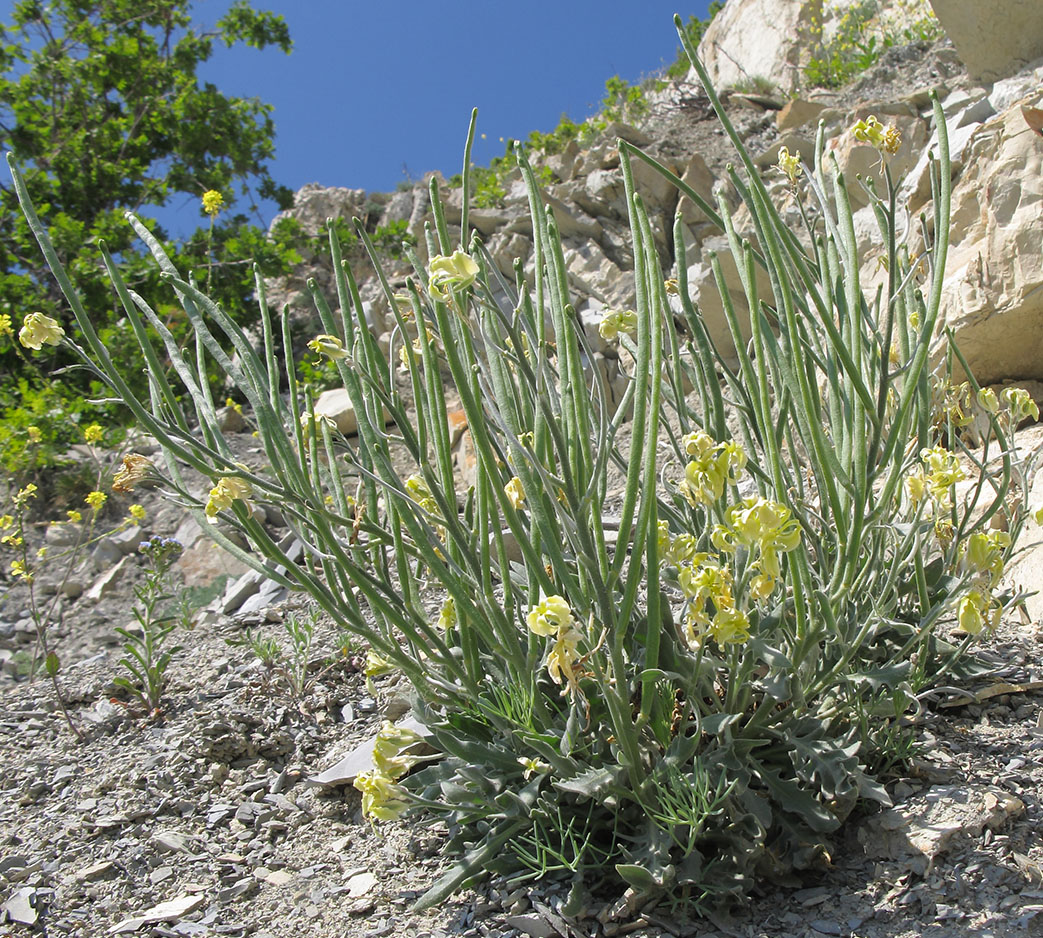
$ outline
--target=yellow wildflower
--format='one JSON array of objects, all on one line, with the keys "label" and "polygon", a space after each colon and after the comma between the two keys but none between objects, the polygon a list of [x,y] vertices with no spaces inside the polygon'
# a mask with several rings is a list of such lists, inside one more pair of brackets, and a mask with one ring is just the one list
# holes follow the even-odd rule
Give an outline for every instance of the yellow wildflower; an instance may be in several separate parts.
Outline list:
[{"label": "yellow wildflower", "polygon": [[44,560],[48,553],[48,547],[45,545],[37,549],[36,555],[39,560]]},{"label": "yellow wildflower", "polygon": [[1041,504],[1032,511],[1032,516],[1035,521],[1038,525],[1043,526],[1043,504]]},{"label": "yellow wildflower", "polygon": [[23,560],[15,560],[11,562],[10,571],[13,576],[22,580],[28,583],[33,581],[33,576],[32,572],[28,570]]},{"label": "yellow wildflower", "polygon": [[394,665],[371,648],[367,651],[366,666],[364,672],[367,679],[383,675],[388,673],[394,670]]},{"label": "yellow wildflower", "polygon": [[533,775],[549,773],[551,769],[550,765],[536,758],[530,757],[520,757],[516,760],[524,769],[523,775],[524,779],[529,780]]},{"label": "yellow wildflower", "polygon": [[782,146],[779,150],[776,169],[789,179],[791,185],[795,186],[799,179],[803,173],[803,168],[801,164],[801,158],[799,152],[791,155],[787,147]]},{"label": "yellow wildflower", "polygon": [[694,458],[685,467],[685,478],[679,485],[679,490],[692,506],[709,505],[724,495],[725,485],[738,483],[746,464],[746,455],[742,447],[733,441],[716,443],[710,435],[700,430],[686,435],[683,439],[685,452]]},{"label": "yellow wildflower", "polygon": [[328,334],[320,334],[306,344],[313,352],[324,354],[332,360],[341,360],[348,358],[348,353],[345,349],[341,340],[336,336]]},{"label": "yellow wildflower", "polygon": [[66,513],[68,522],[73,523],[79,523],[82,519],[82,515],[80,511],[76,510],[68,510]]},{"label": "yellow wildflower", "polygon": [[457,251],[449,257],[437,255],[432,258],[429,267],[429,291],[435,299],[445,302],[450,298],[452,289],[461,289],[470,285],[475,281],[479,272],[478,264],[464,251]]},{"label": "yellow wildflower", "polygon": [[994,631],[999,623],[1002,612],[1001,607],[993,599],[988,591],[972,590],[959,602],[957,616],[959,630],[970,635],[978,635],[984,627]]},{"label": "yellow wildflower", "polygon": [[14,525],[14,520],[13,516],[9,514],[0,515],[0,530],[6,530]]},{"label": "yellow wildflower", "polygon": [[103,428],[97,424],[91,424],[84,428],[83,432],[86,442],[90,444],[95,444],[100,442],[103,437]]},{"label": "yellow wildflower", "polygon": [[578,656],[577,647],[580,636],[579,632],[570,627],[559,630],[553,647],[548,655],[546,664],[549,675],[554,683],[560,685],[564,682],[569,690],[577,687],[576,677],[573,666]]},{"label": "yellow wildflower", "polygon": [[920,456],[926,470],[926,483],[929,494],[934,498],[947,504],[951,487],[966,476],[957,456],[941,446],[921,450]]},{"label": "yellow wildflower", "polygon": [[995,391],[991,388],[980,388],[977,394],[977,400],[980,407],[986,412],[993,415],[997,414],[999,410],[999,403]]},{"label": "yellow wildflower", "polygon": [[523,507],[525,500],[525,493],[520,478],[514,475],[504,488],[505,493],[509,501],[515,510],[519,510]]},{"label": "yellow wildflower", "polygon": [[417,761],[415,756],[402,755],[404,751],[423,741],[421,736],[408,728],[396,726],[393,722],[385,720],[377,734],[374,746],[373,763],[378,772],[393,781],[405,774]]},{"label": "yellow wildflower", "polygon": [[100,511],[107,499],[107,495],[99,491],[91,491],[84,499],[85,503],[96,512]]},{"label": "yellow wildflower", "polygon": [[144,480],[155,465],[147,457],[132,452],[122,458],[122,467],[115,475],[111,486],[112,491],[125,494],[131,491],[135,485]]},{"label": "yellow wildflower", "polygon": [[667,295],[679,295],[680,290],[678,280],[675,278],[669,278],[664,281],[664,289]]},{"label": "yellow wildflower", "polygon": [[0,544],[14,548],[21,546],[23,543],[23,537],[19,534],[8,534],[0,537]]},{"label": "yellow wildflower", "polygon": [[38,426],[33,425],[26,428],[26,435],[30,444],[36,444],[41,442],[42,434]]},{"label": "yellow wildflower", "polygon": [[865,143],[875,148],[882,154],[894,155],[899,149],[901,142],[900,132],[893,126],[884,127],[875,116],[870,115],[866,119],[858,121],[852,129],[855,138],[860,142]]},{"label": "yellow wildflower", "polygon": [[905,478],[905,487],[910,499],[915,506],[926,496],[927,487],[926,478],[922,468],[918,468]]},{"label": "yellow wildflower", "polygon": [[552,595],[531,608],[527,615],[527,624],[529,629],[537,635],[549,636],[570,628],[574,621],[572,612],[566,600],[558,595]]},{"label": "yellow wildflower", "polygon": [[29,483],[18,491],[13,498],[15,505],[19,507],[23,507],[27,504],[29,500],[37,497],[37,486],[33,483]]},{"label": "yellow wildflower", "polygon": [[750,624],[746,614],[734,608],[725,607],[718,610],[709,629],[710,633],[719,646],[730,643],[739,644],[746,642],[750,636]]},{"label": "yellow wildflower", "polygon": [[617,338],[619,334],[633,335],[637,333],[638,321],[636,312],[632,310],[617,310],[607,309],[604,314],[599,325],[599,332],[602,338],[611,341]]},{"label": "yellow wildflower", "polygon": [[801,532],[798,522],[792,518],[790,510],[779,503],[756,496],[744,500],[740,505],[732,506],[726,511],[725,516],[728,530],[741,545],[758,548],[757,568],[763,573],[776,579],[782,574],[778,555],[795,549],[800,542]]},{"label": "yellow wildflower", "polygon": [[982,575],[988,587],[993,588],[999,583],[1004,569],[1003,552],[1012,545],[1010,535],[1003,531],[996,530],[987,533],[979,531],[971,534],[965,543],[962,554],[962,562],[966,570]]},{"label": "yellow wildflower", "polygon": [[1013,424],[1017,425],[1025,419],[1029,417],[1038,422],[1040,417],[1038,406],[1026,390],[1014,387],[1004,388],[1001,394],[1001,398],[1008,407],[1010,412],[1010,418]]},{"label": "yellow wildflower", "polygon": [[144,521],[146,517],[146,510],[141,504],[132,504],[128,509],[128,516],[135,521],[140,522]]},{"label": "yellow wildflower", "polygon": [[206,190],[201,199],[203,211],[212,218],[217,216],[224,206],[224,202],[223,195],[218,190]]},{"label": "yellow wildflower", "polygon": [[236,500],[246,501],[252,493],[252,488],[245,480],[235,477],[226,477],[219,480],[217,484],[210,490],[208,500],[205,507],[205,513],[210,523],[216,523],[218,512],[230,509]]},{"label": "yellow wildflower", "polygon": [[54,319],[40,312],[34,312],[26,316],[18,337],[20,342],[24,347],[34,350],[40,350],[43,345],[58,345],[65,333],[61,325]]},{"label": "yellow wildflower", "polygon": [[437,621],[437,625],[442,631],[446,631],[456,626],[458,619],[453,597],[448,597],[441,607]]},{"label": "yellow wildflower", "polygon": [[13,335],[13,324],[12,317],[7,314],[0,314],[0,337],[10,336]]},{"label": "yellow wildflower", "polygon": [[352,785],[362,793],[362,806],[363,816],[370,820],[387,821],[397,819],[409,806],[402,798],[402,789],[386,776],[377,771],[359,773]]}]

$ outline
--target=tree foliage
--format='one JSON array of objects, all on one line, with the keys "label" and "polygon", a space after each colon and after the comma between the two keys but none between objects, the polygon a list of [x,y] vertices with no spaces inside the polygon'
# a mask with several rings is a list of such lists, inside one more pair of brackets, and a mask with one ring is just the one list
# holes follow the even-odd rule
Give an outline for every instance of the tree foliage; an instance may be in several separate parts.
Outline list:
[{"label": "tree foliage", "polygon": [[[267,164],[275,152],[272,107],[258,100],[230,96],[198,78],[198,68],[211,57],[215,42],[291,52],[292,44],[284,18],[237,0],[210,31],[193,24],[190,0],[22,0],[14,5],[10,23],[0,27],[0,146],[15,153],[33,197],[51,225],[56,248],[107,339],[116,349],[134,346],[100,261],[97,243],[102,240],[123,265],[132,288],[163,311],[177,332],[179,311],[169,306],[154,268],[143,259],[122,213],[136,211],[166,244],[180,269],[193,271],[237,320],[247,315],[253,287],[252,259],[269,275],[281,273],[298,258],[292,245],[298,233],[287,224],[271,239],[260,226],[259,200],[273,200],[281,209],[289,206],[293,193],[273,180]],[[64,432],[57,420],[41,426],[41,413],[75,411],[90,387],[74,379],[64,387],[50,387],[7,335],[0,340],[0,446],[9,469],[21,425],[30,419],[52,443]],[[17,324],[34,309],[62,319],[63,303],[53,281],[41,273],[38,252],[9,183],[0,183],[0,309]],[[207,219],[200,206],[200,228],[177,243],[152,217],[157,208],[199,199],[208,189],[222,192],[225,210],[215,219]],[[43,407],[27,398],[40,394],[57,399]]]}]

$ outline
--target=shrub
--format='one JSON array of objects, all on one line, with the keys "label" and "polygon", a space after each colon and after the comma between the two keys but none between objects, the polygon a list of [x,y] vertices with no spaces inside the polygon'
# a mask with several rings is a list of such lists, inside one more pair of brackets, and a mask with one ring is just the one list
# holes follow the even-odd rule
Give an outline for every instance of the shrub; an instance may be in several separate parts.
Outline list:
[{"label": "shrub", "polygon": [[[368,673],[398,667],[413,685],[420,714],[444,759],[411,774],[410,735],[386,726],[378,743],[378,769],[358,781],[367,815],[385,820],[413,806],[447,817],[460,860],[421,900],[430,905],[487,870],[522,880],[554,875],[573,883],[567,910],[580,908],[593,888],[631,889],[625,909],[662,894],[697,903],[744,892],[757,876],[812,865],[860,801],[889,802],[874,769],[904,755],[919,691],[946,673],[1011,598],[998,591],[998,576],[1024,518],[1024,466],[1011,435],[1019,403],[983,407],[991,433],[982,452],[959,442],[954,409],[934,412],[927,364],[939,311],[949,225],[949,157],[940,108],[935,207],[924,294],[917,285],[918,264],[896,237],[896,183],[874,201],[887,249],[887,283],[864,293],[845,181],[834,166],[782,162],[807,230],[788,230],[716,97],[678,18],[679,34],[742,161],[730,177],[751,212],[758,247],[737,237],[726,201],[711,206],[655,160],[621,140],[621,167],[631,216],[637,307],[606,318],[632,363],[626,396],[613,411],[570,298],[560,238],[523,151],[515,154],[529,191],[535,254],[534,283],[504,281],[478,239],[454,243],[433,181],[428,267],[415,258],[406,296],[387,296],[406,344],[403,382],[367,327],[355,281],[330,226],[338,305],[313,292],[325,333],[312,346],[332,360],[355,406],[360,434],[349,441],[313,413],[292,366],[271,354],[274,330],[258,281],[265,347],[258,353],[230,318],[174,269],[157,241],[131,217],[197,332],[198,361],[183,359],[157,315],[128,291],[109,255],[103,256],[128,317],[144,342],[146,322],[161,336],[192,408],[186,412],[162,368],[150,372],[151,399],[137,399],[95,334],[16,175],[24,209],[73,310],[86,347],[83,359],[166,449],[165,485],[202,520],[233,524],[254,550],[240,551],[217,524],[207,528],[225,548],[287,587],[305,589],[330,618],[371,645]],[[688,297],[682,223],[674,231],[679,279],[664,284],[648,216],[632,179],[636,159],[671,181],[727,233],[751,309],[749,346],[716,259],[712,259],[740,363],[714,344]],[[203,380],[209,355],[226,370],[252,407],[269,466],[262,473],[238,465],[222,436]],[[464,485],[454,467],[443,374],[462,403],[475,458],[473,485]],[[296,565],[253,517],[250,502],[276,502],[307,548]],[[206,499],[192,495],[180,474],[186,462],[215,483]],[[858,131],[887,158],[896,136],[869,121]],[[130,461],[121,486],[160,472],[140,457]],[[678,336],[666,291],[674,292],[690,335]],[[771,276],[771,296],[758,293],[757,266]],[[606,497],[615,476],[625,480],[618,503]],[[473,116],[462,183],[469,186]],[[1010,538],[988,527],[1003,512]],[[234,344],[236,359],[225,356],[218,335]],[[363,224],[355,233],[378,260]]]}]

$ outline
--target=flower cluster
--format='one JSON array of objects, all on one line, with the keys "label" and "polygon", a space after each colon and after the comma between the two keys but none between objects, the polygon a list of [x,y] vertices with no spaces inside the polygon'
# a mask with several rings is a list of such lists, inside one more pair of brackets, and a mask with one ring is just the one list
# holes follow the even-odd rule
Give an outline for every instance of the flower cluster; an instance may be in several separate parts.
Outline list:
[{"label": "flower cluster", "polygon": [[506,495],[512,506],[515,510],[519,510],[523,507],[525,500],[525,494],[521,479],[517,476],[513,476],[505,486],[504,489]]},{"label": "flower cluster", "polygon": [[562,693],[579,690],[574,666],[579,658],[577,648],[582,635],[578,629],[571,609],[566,600],[559,595],[551,595],[529,609],[526,620],[529,629],[536,635],[554,638],[554,643],[547,657],[546,666],[551,679],[558,685],[566,684]]},{"label": "flower cluster", "polygon": [[480,268],[469,255],[462,251],[457,251],[449,257],[438,255],[432,258],[429,267],[429,291],[436,300],[446,302],[450,299],[453,289],[461,289],[470,285],[476,280]]},{"label": "flower cluster", "polygon": [[685,624],[686,638],[690,646],[695,647],[704,635],[708,635],[720,645],[745,642],[749,637],[750,625],[748,615],[736,607],[733,592],[733,577],[730,568],[722,565],[705,552],[698,552],[680,567],[678,579],[687,604]]},{"label": "flower cluster", "polygon": [[164,573],[180,557],[184,550],[183,546],[176,538],[166,537],[161,537],[157,535],[147,540],[140,542],[138,546],[138,552],[147,557],[151,562],[155,570],[159,573]]},{"label": "flower cluster", "polygon": [[893,156],[897,153],[901,145],[901,134],[895,126],[883,126],[875,116],[871,115],[865,119],[858,121],[852,129],[856,140],[874,147],[883,155]]},{"label": "flower cluster", "polygon": [[241,500],[246,502],[252,494],[252,488],[245,480],[235,477],[224,477],[210,490],[208,500],[205,507],[205,513],[209,523],[216,524],[219,511],[230,509],[235,500]]},{"label": "flower cluster", "polygon": [[632,310],[619,310],[607,309],[604,314],[599,324],[599,332],[602,338],[608,341],[615,340],[620,334],[633,335],[637,333],[638,319],[636,312]]},{"label": "flower cluster", "polygon": [[746,464],[746,455],[742,447],[733,441],[718,443],[706,432],[700,430],[686,435],[682,441],[686,454],[692,458],[685,467],[685,477],[679,486],[679,490],[692,506],[710,505],[723,496],[726,485],[738,483]]},{"label": "flower cluster", "polygon": [[992,592],[999,584],[1004,571],[1004,554],[1011,544],[1011,538],[1007,532],[996,530],[987,532],[978,531],[970,535],[961,547],[960,564],[963,573],[970,576],[972,587],[960,601],[957,608],[958,629],[966,634],[977,635],[984,629],[994,630],[999,623],[1002,612],[1002,604]]},{"label": "flower cluster", "polygon": [[224,206],[224,202],[223,195],[218,190],[207,190],[203,195],[201,199],[203,211],[212,218],[217,216]]},{"label": "flower cluster", "polygon": [[373,770],[359,774],[352,785],[362,793],[362,813],[367,819],[384,821],[396,819],[409,805],[403,798],[404,792],[396,783],[417,761],[417,757],[408,755],[406,751],[416,746],[423,739],[415,732],[386,720],[377,734],[373,756]]},{"label": "flower cluster", "polygon": [[726,510],[724,524],[715,526],[711,536],[712,543],[721,551],[731,554],[740,544],[755,553],[754,568],[760,571],[762,579],[754,586],[754,594],[763,599],[774,590],[775,580],[781,575],[780,554],[794,550],[800,542],[801,534],[799,524],[792,516],[790,509],[779,503],[755,495]]},{"label": "flower cluster", "polygon": [[905,478],[906,491],[915,506],[927,495],[937,508],[946,508],[950,503],[950,493],[953,486],[967,476],[956,455],[940,445],[930,448],[924,448],[920,454],[922,465]]}]

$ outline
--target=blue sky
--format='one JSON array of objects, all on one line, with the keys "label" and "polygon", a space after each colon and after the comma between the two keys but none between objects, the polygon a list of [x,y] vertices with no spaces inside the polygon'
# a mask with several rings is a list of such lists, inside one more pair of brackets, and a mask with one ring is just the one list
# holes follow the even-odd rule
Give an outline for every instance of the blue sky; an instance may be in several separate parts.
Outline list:
[{"label": "blue sky", "polygon": [[[295,189],[309,182],[379,191],[390,191],[402,180],[437,168],[448,175],[459,171],[470,108],[479,107],[478,131],[487,137],[476,142],[474,160],[482,164],[504,151],[500,137],[524,137],[531,129],[551,130],[564,112],[577,121],[595,112],[607,78],[617,74],[634,82],[673,60],[678,44],[672,14],[705,16],[707,0],[534,0],[521,4],[485,0],[369,2],[345,0],[254,0],[253,6],[284,15],[296,45],[289,57],[274,49],[225,48],[221,43],[199,75],[227,94],[259,98],[275,106],[276,158],[271,165],[275,179]],[[196,0],[192,12],[197,25],[212,25],[229,6],[229,0]],[[195,203],[183,208],[188,228],[199,223]],[[173,230],[181,227],[172,217],[163,218]]]}]

